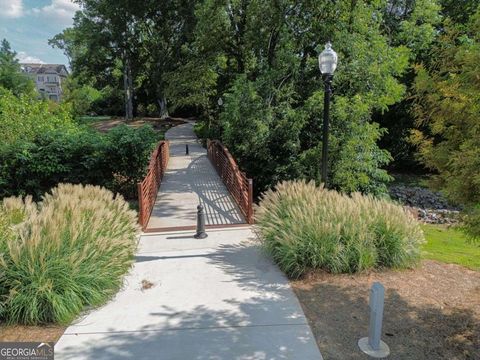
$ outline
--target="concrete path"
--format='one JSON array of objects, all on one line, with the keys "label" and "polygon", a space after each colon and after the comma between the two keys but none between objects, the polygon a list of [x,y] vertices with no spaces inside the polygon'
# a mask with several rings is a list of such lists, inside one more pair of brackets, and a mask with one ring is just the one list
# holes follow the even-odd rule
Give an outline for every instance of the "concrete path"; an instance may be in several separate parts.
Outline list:
[{"label": "concrete path", "polygon": [[[193,122],[174,127],[167,131],[165,136],[170,142],[170,158],[168,167],[160,187],[147,229],[192,226],[196,225],[197,204],[203,204],[206,214],[206,223],[210,225],[220,225],[245,223],[243,215],[207,157],[207,151],[199,143],[193,130]],[[185,155],[186,143],[189,147],[189,155]]]},{"label": "concrete path", "polygon": [[[298,301],[283,274],[266,258],[253,241],[250,228],[231,228],[211,231],[208,238],[203,240],[192,239],[191,232],[180,232],[158,235],[142,235],[134,267],[126,279],[124,288],[105,306],[92,312],[68,328],[55,347],[55,359],[95,360],[134,359],[215,360],[322,359]],[[142,289],[142,281],[154,284],[151,288]]]}]

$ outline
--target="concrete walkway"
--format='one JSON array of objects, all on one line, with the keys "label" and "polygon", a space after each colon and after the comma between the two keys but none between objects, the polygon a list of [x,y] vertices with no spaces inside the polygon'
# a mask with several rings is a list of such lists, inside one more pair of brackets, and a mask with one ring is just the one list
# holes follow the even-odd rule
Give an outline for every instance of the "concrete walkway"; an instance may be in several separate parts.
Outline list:
[{"label": "concrete walkway", "polygon": [[[140,240],[139,249],[134,267],[126,279],[124,288],[107,305],[90,313],[68,328],[55,347],[55,359],[93,359],[115,360],[120,359],[216,360],[321,359],[321,356],[298,301],[283,274],[264,255],[252,240],[251,228],[228,228],[209,232],[209,238],[202,240],[193,239],[190,232],[180,232],[158,235],[143,235]],[[142,282],[154,284],[149,288],[142,288]]]},{"label": "concrete walkway", "polygon": [[[246,223],[243,215],[207,157],[207,151],[199,144],[193,129],[194,123],[191,122],[174,127],[167,131],[165,136],[170,142],[170,157],[169,164],[158,193],[147,229],[173,227],[196,226],[196,220],[197,204],[203,204],[206,214],[206,223],[210,225],[220,225]],[[189,149],[189,155],[185,155],[185,148],[188,143]]]}]

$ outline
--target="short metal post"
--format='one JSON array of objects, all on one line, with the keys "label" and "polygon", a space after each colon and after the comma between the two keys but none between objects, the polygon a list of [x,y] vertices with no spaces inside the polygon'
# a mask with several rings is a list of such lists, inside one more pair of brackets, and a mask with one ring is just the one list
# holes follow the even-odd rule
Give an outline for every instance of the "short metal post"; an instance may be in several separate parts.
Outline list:
[{"label": "short metal post", "polygon": [[369,337],[362,338],[358,341],[358,345],[363,352],[372,357],[379,358],[383,358],[389,355],[390,351],[388,345],[381,340],[382,327],[384,303],[384,296],[385,290],[383,285],[376,281],[372,286],[370,293],[369,308],[370,306]]},{"label": "short metal post", "polygon": [[202,205],[198,205],[197,208],[197,228],[196,233],[194,236],[195,238],[200,239],[206,238],[208,236],[205,231],[205,216],[204,209]]},{"label": "short metal post", "polygon": [[189,155],[189,147],[187,143],[185,149],[185,154],[188,155]]}]

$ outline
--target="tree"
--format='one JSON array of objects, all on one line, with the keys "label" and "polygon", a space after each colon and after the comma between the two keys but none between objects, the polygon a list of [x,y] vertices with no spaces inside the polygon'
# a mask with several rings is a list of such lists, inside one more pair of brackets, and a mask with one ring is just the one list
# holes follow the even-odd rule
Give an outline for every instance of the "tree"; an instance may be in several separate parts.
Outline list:
[{"label": "tree", "polygon": [[12,91],[13,94],[18,95],[26,93],[32,94],[34,87],[33,81],[30,80],[26,74],[22,73],[20,64],[16,58],[16,53],[11,48],[9,42],[5,39],[3,39],[0,48],[0,86]]},{"label": "tree", "polygon": [[444,25],[444,30],[431,54],[431,62],[416,67],[414,114],[416,118],[417,128],[413,133],[411,138],[414,144],[418,146],[418,157],[423,164],[436,173],[431,184],[442,190],[452,200],[458,203],[473,205],[480,203],[480,80],[478,75],[480,60],[480,5],[466,24],[457,24],[446,18]]},{"label": "tree", "polygon": [[99,90],[106,88],[123,89],[126,118],[130,119],[133,115],[134,109],[140,102],[146,107],[155,103],[163,117],[168,113],[167,106],[165,74],[182,64],[181,47],[189,41],[189,36],[195,20],[193,12],[196,2],[183,0],[154,1],[126,0],[114,2],[108,1],[78,0],[82,5],[82,10],[76,14],[73,27],[65,30],[50,40],[51,45],[61,48],[71,60],[73,76],[79,79],[80,84],[89,84]]},{"label": "tree", "polygon": [[[218,74],[216,83],[211,83],[203,92],[214,98],[203,103],[210,107],[203,113],[212,113],[216,106],[216,97],[226,94],[224,110],[216,126],[223,132],[223,139],[243,168],[256,178],[257,190],[261,191],[283,179],[302,177],[321,181],[318,174],[321,155],[321,126],[319,122],[323,109],[323,86],[318,68],[317,56],[326,41],[331,40],[341,60],[334,80],[335,95],[332,106],[332,142],[329,168],[333,187],[346,192],[357,191],[380,193],[389,177],[382,167],[391,160],[389,154],[378,148],[377,142],[384,132],[371,119],[373,113],[385,111],[404,97],[406,88],[401,82],[413,53],[432,40],[434,33],[429,14],[436,9],[429,0],[410,2],[402,17],[387,19],[386,3],[382,1],[316,1],[206,0],[197,7],[194,40],[188,48],[190,54],[185,58],[192,68],[208,67],[208,71]],[[201,89],[195,87],[195,77],[185,76],[180,83],[168,85],[196,93]],[[189,100],[173,98],[173,102]]]}]

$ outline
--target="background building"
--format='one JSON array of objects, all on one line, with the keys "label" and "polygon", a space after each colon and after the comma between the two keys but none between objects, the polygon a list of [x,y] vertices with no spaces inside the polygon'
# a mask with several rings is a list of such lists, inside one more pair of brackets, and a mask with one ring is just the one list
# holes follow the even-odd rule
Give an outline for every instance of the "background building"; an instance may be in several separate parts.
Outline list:
[{"label": "background building", "polygon": [[26,73],[34,80],[37,89],[41,96],[57,102],[61,100],[62,92],[62,85],[68,75],[68,71],[65,65],[59,64],[43,64],[27,63],[22,65],[22,71]]}]

